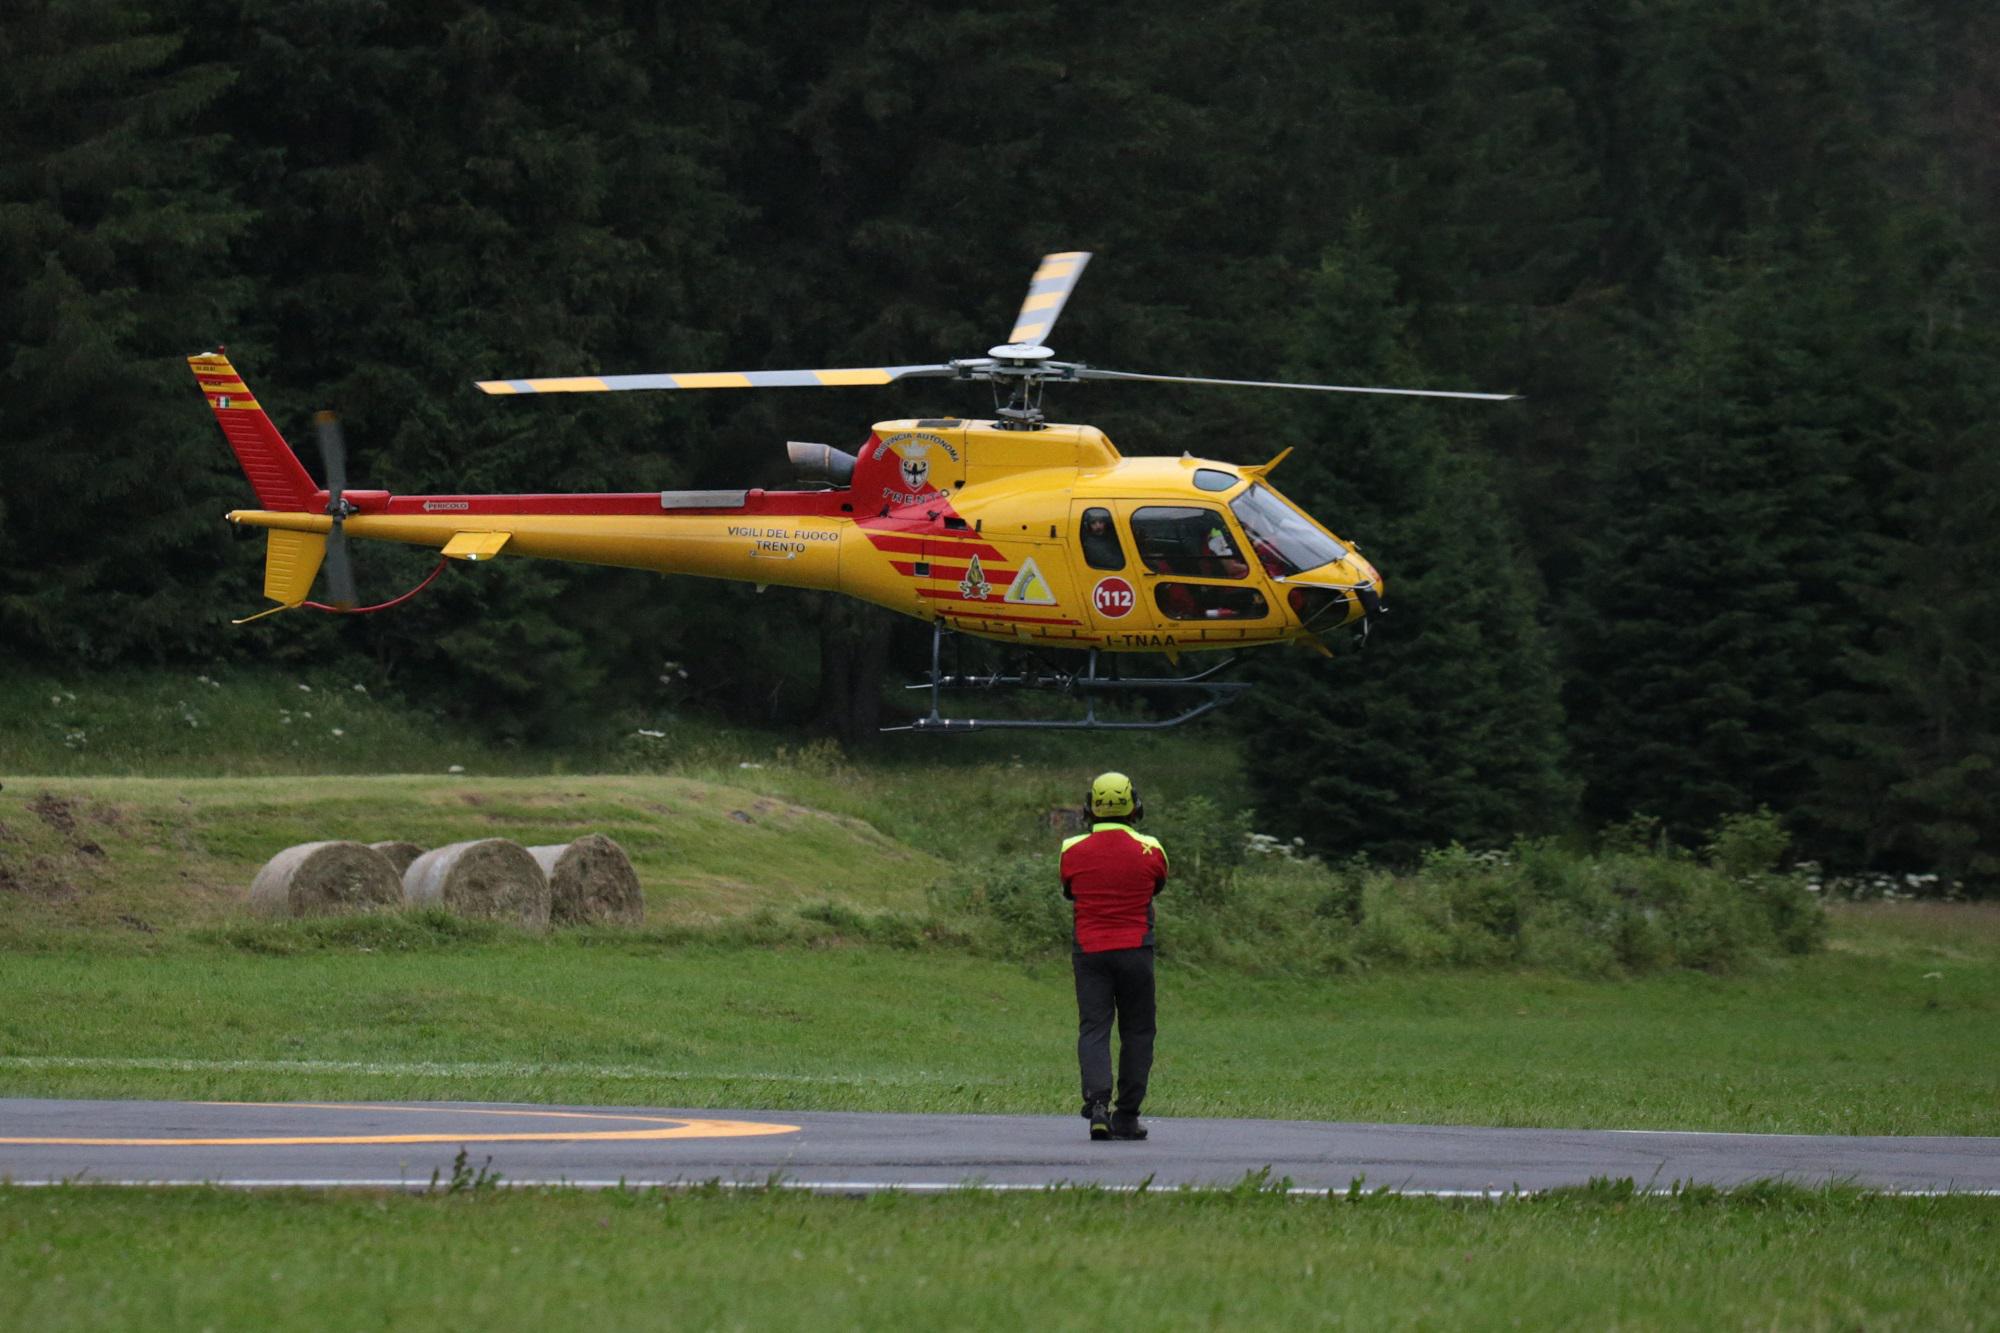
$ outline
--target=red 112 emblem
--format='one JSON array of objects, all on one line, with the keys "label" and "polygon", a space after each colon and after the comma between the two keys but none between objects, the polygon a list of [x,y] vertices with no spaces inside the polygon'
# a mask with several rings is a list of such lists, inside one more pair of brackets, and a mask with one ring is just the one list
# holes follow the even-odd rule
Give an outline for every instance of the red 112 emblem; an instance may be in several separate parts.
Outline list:
[{"label": "red 112 emblem", "polygon": [[1107,618],[1121,618],[1131,611],[1135,604],[1135,595],[1132,587],[1124,578],[1112,576],[1103,579],[1094,587],[1093,600],[1098,613]]}]

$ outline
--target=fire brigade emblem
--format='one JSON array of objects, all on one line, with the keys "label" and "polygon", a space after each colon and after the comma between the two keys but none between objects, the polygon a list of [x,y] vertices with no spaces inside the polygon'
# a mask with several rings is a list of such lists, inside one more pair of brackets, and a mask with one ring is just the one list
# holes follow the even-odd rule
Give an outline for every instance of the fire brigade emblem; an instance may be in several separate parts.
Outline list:
[{"label": "fire brigade emblem", "polygon": [[974,554],[970,558],[965,577],[958,585],[962,597],[968,600],[987,600],[990,594],[990,586],[987,581],[978,555]]}]

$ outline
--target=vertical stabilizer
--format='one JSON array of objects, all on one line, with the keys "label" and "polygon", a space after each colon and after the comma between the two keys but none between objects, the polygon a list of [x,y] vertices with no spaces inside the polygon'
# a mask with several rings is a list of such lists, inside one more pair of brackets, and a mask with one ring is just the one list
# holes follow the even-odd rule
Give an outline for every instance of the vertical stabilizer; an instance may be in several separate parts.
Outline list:
[{"label": "vertical stabilizer", "polygon": [[325,555],[327,539],[322,534],[273,529],[269,532],[264,589],[265,597],[288,607],[302,603],[308,595]]},{"label": "vertical stabilizer", "polygon": [[275,511],[308,510],[318,488],[221,350],[189,356],[188,362],[263,509]]}]

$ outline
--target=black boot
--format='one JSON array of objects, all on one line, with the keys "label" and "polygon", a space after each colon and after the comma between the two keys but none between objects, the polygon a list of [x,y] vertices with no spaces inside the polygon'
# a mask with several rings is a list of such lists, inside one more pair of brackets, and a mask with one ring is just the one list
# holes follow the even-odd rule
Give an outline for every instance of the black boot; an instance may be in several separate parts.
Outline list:
[{"label": "black boot", "polygon": [[1089,1122],[1089,1132],[1092,1140],[1102,1141],[1113,1138],[1112,1119],[1107,1099],[1100,1097],[1087,1100],[1083,1108],[1083,1114]]},{"label": "black boot", "polygon": [[1140,1121],[1136,1111],[1118,1111],[1111,1116],[1108,1128],[1108,1137],[1117,1140],[1145,1140],[1149,1133]]}]

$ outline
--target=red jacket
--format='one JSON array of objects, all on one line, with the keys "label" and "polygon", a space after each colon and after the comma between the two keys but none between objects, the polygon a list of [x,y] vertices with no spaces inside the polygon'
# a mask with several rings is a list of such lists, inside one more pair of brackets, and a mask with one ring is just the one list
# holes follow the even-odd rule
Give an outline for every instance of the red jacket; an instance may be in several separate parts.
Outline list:
[{"label": "red jacket", "polygon": [[1068,838],[1063,844],[1060,867],[1064,896],[1074,902],[1074,939],[1079,952],[1094,953],[1153,944],[1153,898],[1163,886],[1168,874],[1168,859],[1160,842],[1117,821],[1097,821],[1091,833]]}]

